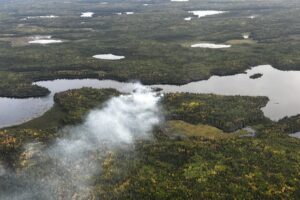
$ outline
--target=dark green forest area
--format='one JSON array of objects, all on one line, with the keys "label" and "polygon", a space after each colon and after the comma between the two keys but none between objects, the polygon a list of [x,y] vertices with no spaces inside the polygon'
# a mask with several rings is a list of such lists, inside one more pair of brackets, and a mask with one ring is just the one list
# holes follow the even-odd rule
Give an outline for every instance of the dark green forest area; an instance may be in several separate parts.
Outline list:
[{"label": "dark green forest area", "polygon": [[[259,109],[268,99],[261,97],[255,97],[178,94],[167,95],[162,101],[167,118],[165,123],[155,129],[153,140],[141,140],[137,141],[134,148],[116,150],[108,154],[101,164],[103,170],[100,175],[93,178],[94,188],[90,198],[101,199],[223,199],[296,199],[300,196],[299,185],[300,140],[289,137],[287,127],[296,131],[300,131],[299,117],[286,118],[276,123],[266,119],[262,121],[263,115]],[[55,96],[55,106],[41,117],[32,120],[22,125],[0,130],[0,160],[8,166],[17,169],[37,167],[37,176],[43,176],[40,167],[47,168],[47,166],[35,166],[34,161],[30,157],[24,160],[23,145],[27,142],[41,142],[46,145],[51,145],[55,138],[63,136],[57,131],[67,125],[81,123],[90,109],[102,106],[105,101],[114,96],[120,95],[117,91],[109,89],[101,90],[85,88],[78,90],[72,90],[60,93]],[[248,126],[252,126],[256,131],[256,137],[248,137],[244,130],[238,128],[242,122]],[[219,129],[212,127],[222,124]],[[229,133],[229,129],[236,130]],[[186,112],[182,111],[183,106]]]},{"label": "dark green forest area", "polygon": [[[269,64],[279,70],[300,70],[300,4],[298,0],[255,0],[251,1],[237,0],[191,0],[187,2],[172,2],[168,0],[73,0],[69,1],[47,0],[0,0],[0,97],[17,98],[44,97],[50,94],[50,90],[33,84],[37,81],[61,79],[110,79],[124,82],[136,80],[144,84],[168,84],[181,85],[195,81],[208,79],[214,75],[225,76],[239,73],[258,65]],[[78,191],[66,180],[65,188],[57,188],[61,200],[65,199],[64,190],[70,189],[72,200],[119,199],[251,199],[300,199],[300,140],[289,135],[300,131],[300,115],[285,117],[277,121],[273,121],[265,116],[262,110],[270,100],[266,96],[228,96],[211,94],[169,93],[162,94],[156,87],[157,94],[161,94],[159,111],[162,116],[161,123],[155,126],[150,139],[137,139],[132,146],[124,144],[104,154],[97,152],[87,156],[99,165],[100,172],[90,177],[90,188]],[[59,166],[42,157],[35,149],[27,150],[27,144],[38,144],[44,148],[51,147],[61,138],[65,137],[63,130],[85,123],[87,115],[93,110],[104,108],[109,100],[126,94],[113,89],[102,89],[83,88],[54,93],[54,106],[41,116],[19,125],[0,129],[0,195],[18,189],[31,184],[29,180],[23,179],[11,188],[7,186],[20,176],[33,173],[38,185],[44,181],[45,174],[59,172]],[[50,36],[54,39],[62,40],[62,43],[42,45],[28,43],[36,36]],[[201,42],[231,45],[231,48],[217,49],[191,48],[191,45]],[[190,10],[217,10],[226,12],[201,18],[191,15]],[[100,60],[92,57],[96,54],[111,54],[126,56],[121,60]],[[95,12],[92,18],[80,18],[81,12]],[[264,75],[257,72],[248,78],[257,80]],[[87,179],[87,175],[78,173],[76,178],[83,180]],[[53,18],[40,18],[49,15],[58,16]],[[56,175],[64,177],[63,171]],[[243,38],[244,33],[250,38]],[[192,17],[190,21],[183,18]],[[123,13],[132,12],[129,16]]]},{"label": "dark green forest area", "polygon": [[[244,1],[234,0],[223,2],[206,0],[186,2],[170,2],[166,0],[154,1],[112,1],[108,4],[102,4],[98,1],[72,1],[68,3],[55,2],[56,1],[13,1],[0,8],[0,95],[17,97],[38,96],[46,95],[47,91],[31,85],[32,81],[62,78],[87,78],[112,79],[124,81],[131,80],[139,80],[147,84],[167,83],[172,84],[182,84],[198,80],[207,79],[212,75],[228,75],[242,72],[251,67],[262,64],[270,64],[279,69],[286,70],[299,70],[299,55],[299,5],[297,1]],[[38,35],[50,35],[54,38],[62,39],[65,43],[48,45],[31,45],[27,43],[29,38]],[[193,48],[189,45],[202,41],[232,44],[232,48],[220,50]],[[193,16],[188,10],[225,10],[226,13],[185,21],[185,17]],[[93,59],[92,55],[110,53],[126,56],[125,60],[115,61],[104,61]],[[94,12],[94,17],[85,19],[80,17],[81,12],[88,10]],[[45,16],[55,14],[58,18],[48,19],[33,18],[25,20],[27,16]],[[135,11],[134,15],[116,15],[117,12]],[[250,38],[246,40],[241,36],[245,33],[250,33]],[[150,5],[144,7],[145,2]]]}]

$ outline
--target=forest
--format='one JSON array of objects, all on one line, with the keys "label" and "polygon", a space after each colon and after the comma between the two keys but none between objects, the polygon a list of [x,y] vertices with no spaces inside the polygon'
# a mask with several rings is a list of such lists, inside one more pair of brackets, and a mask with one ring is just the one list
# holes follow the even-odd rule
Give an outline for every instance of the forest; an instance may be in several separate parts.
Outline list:
[{"label": "forest", "polygon": [[[263,73],[247,74],[246,70],[259,65],[270,65],[283,73],[300,70],[300,0],[255,0],[251,1],[237,0],[192,0],[179,2],[167,0],[73,0],[69,1],[49,0],[0,0],[0,109],[9,100],[28,101],[35,99],[41,100],[35,106],[44,106],[43,101],[51,104],[51,108],[42,114],[23,119],[21,124],[0,128],[0,200],[44,200],[70,199],[74,200],[167,199],[300,199],[300,139],[291,134],[300,134],[300,115],[287,116],[277,121],[267,118],[263,109],[270,103],[281,106],[272,96],[219,95],[206,93],[166,92],[159,87],[153,88],[149,86],[158,84],[178,86],[196,81],[238,74],[245,75],[248,81],[260,81],[267,76]],[[55,93],[54,88],[38,86],[36,82],[58,79],[107,80],[112,84],[99,90],[91,87],[77,87],[75,82],[66,90]],[[199,18],[191,13],[192,10],[216,10],[224,13]],[[40,37],[61,41],[55,44],[35,44],[29,42]],[[204,43],[224,45],[229,48],[192,48],[193,44]],[[127,92],[111,88],[118,80],[120,85],[136,85],[132,91]],[[116,60],[94,59],[99,54],[124,56],[124,59]],[[21,110],[14,113],[5,113],[5,118],[20,114]],[[93,12],[92,17],[82,17],[82,12]],[[292,75],[291,83],[298,77]]]},{"label": "forest", "polygon": [[[196,95],[186,94],[169,94],[161,101],[167,117],[166,122],[155,128],[153,140],[137,140],[134,148],[125,149],[121,148],[107,154],[101,162],[102,173],[93,177],[93,190],[89,198],[102,199],[195,199],[200,197],[204,199],[268,199],[272,198],[285,199],[297,199],[299,195],[299,164],[300,140],[289,137],[287,127],[299,131],[297,117],[286,118],[275,123],[264,118],[259,108],[266,103],[267,99],[262,97],[224,96],[205,94]],[[23,145],[30,141],[40,142],[47,146],[52,144],[56,137],[62,137],[58,130],[65,126],[82,122],[89,110],[96,107],[101,108],[109,98],[120,95],[117,91],[109,89],[100,90],[89,88],[78,89],[55,94],[55,106],[41,117],[32,120],[22,125],[0,130],[0,158],[2,162],[14,169],[31,168],[40,171],[41,166],[35,164],[34,158],[23,156]],[[252,126],[257,132],[255,138],[246,136],[245,130],[236,130],[242,127],[241,122],[245,126]],[[5,177],[0,177],[0,181],[5,181]],[[219,129],[213,126],[220,125]]]},{"label": "forest", "polygon": [[[213,5],[210,0],[187,3],[173,3],[167,0],[151,1],[149,6],[143,6],[143,2],[129,1],[114,1],[110,5],[92,1],[85,3],[81,1],[73,1],[68,5],[63,5],[53,0],[42,2],[27,3],[27,2],[10,3],[0,9],[0,80],[1,96],[22,97],[47,95],[47,91],[40,88],[31,86],[32,82],[39,80],[50,80],[60,78],[85,78],[112,79],[121,81],[138,80],[145,84],[183,84],[193,81],[207,79],[212,75],[229,75],[243,72],[251,67],[262,64],[270,64],[276,68],[283,70],[299,70],[299,7],[297,1],[284,2],[275,0],[270,2],[258,1],[239,1],[233,0],[226,3],[219,2]],[[182,20],[190,15],[188,10],[214,9],[227,11],[226,13],[188,21]],[[49,35],[65,42],[53,45],[29,45],[27,41],[33,36]],[[232,48],[219,50],[195,48],[190,48],[190,45],[202,41],[232,44]],[[101,53],[111,53],[127,57],[119,62],[92,59],[92,56]],[[30,15],[52,15],[60,16],[53,19],[37,19],[21,20]],[[95,17],[84,19],[80,18],[82,7],[95,13]],[[114,13],[132,11],[134,15],[120,16]],[[246,40],[241,37],[245,33],[251,33],[250,38]],[[41,9],[47,5],[47,10]],[[248,16],[258,16],[253,19]]]}]

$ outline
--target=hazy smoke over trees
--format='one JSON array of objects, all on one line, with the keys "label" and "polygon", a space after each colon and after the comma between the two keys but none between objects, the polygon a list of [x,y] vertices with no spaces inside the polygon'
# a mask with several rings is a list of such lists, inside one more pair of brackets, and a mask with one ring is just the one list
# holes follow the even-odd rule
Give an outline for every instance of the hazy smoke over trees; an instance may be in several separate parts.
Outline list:
[{"label": "hazy smoke over trees", "polygon": [[101,160],[106,156],[108,152],[118,148],[122,148],[131,147],[137,139],[150,139],[153,127],[161,122],[162,118],[159,103],[161,97],[150,89],[139,84],[135,84],[134,89],[132,93],[113,98],[106,103],[102,108],[91,111],[82,125],[66,127],[61,131],[64,136],[56,141],[52,146],[46,147],[40,143],[31,143],[26,145],[20,161],[24,168],[15,173],[11,173],[0,164],[0,200],[14,199],[18,200],[29,199],[83,199],[89,195],[91,191],[90,182],[91,177],[101,173]]}]

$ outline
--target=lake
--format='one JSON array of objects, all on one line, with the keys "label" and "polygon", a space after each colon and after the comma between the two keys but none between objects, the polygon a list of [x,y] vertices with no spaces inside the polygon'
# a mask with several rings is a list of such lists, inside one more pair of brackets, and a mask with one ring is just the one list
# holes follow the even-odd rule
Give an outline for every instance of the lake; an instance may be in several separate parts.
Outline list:
[{"label": "lake", "polygon": [[[248,70],[244,73],[228,76],[213,76],[207,80],[198,81],[179,86],[173,85],[152,85],[150,86],[162,88],[164,92],[179,92],[202,93],[210,93],[226,95],[264,96],[269,97],[270,101],[262,110],[267,117],[275,121],[287,116],[291,116],[300,114],[300,71],[284,71],[278,70],[269,65],[261,65]],[[41,115],[53,106],[53,94],[64,91],[69,89],[73,89],[85,87],[102,88],[113,88],[123,92],[130,92],[133,88],[133,83],[126,83],[110,80],[82,79],[69,80],[61,79],[60,80],[35,82],[34,84],[48,88],[52,93],[46,97],[40,98],[14,99],[12,98],[0,98],[0,127],[4,127],[19,124]],[[261,73],[263,76],[256,79],[251,79],[250,75]]]}]

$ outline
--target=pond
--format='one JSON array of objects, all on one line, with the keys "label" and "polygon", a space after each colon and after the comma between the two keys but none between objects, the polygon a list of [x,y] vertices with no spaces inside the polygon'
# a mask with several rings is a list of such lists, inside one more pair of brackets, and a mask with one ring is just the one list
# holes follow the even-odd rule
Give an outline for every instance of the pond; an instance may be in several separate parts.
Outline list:
[{"label": "pond", "polygon": [[[207,80],[198,81],[179,86],[173,85],[150,85],[153,87],[163,88],[163,92],[179,92],[202,93],[210,93],[226,95],[264,96],[269,97],[270,101],[262,110],[267,117],[275,121],[287,116],[291,116],[300,114],[300,71],[284,71],[278,70],[269,65],[262,65],[249,69],[244,73],[228,76],[213,76]],[[113,88],[123,92],[130,92],[133,88],[133,83],[126,83],[110,80],[80,79],[70,80],[60,79],[62,80],[46,81],[37,82],[34,84],[48,88],[52,93],[46,97],[40,98],[14,99],[10,98],[0,98],[0,127],[16,125],[42,115],[46,111],[50,109],[53,105],[53,96],[55,93],[67,90],[85,87],[102,88]],[[259,73],[264,75],[254,80],[249,77]]]},{"label": "pond", "polygon": [[52,39],[52,36],[35,36],[31,38],[32,39],[27,42],[30,44],[48,44],[61,43],[64,41],[56,39]]},{"label": "pond", "polygon": [[290,137],[294,137],[295,138],[300,139],[300,132],[296,132],[296,133],[289,134]]},{"label": "pond", "polygon": [[192,48],[207,48],[216,49],[229,48],[232,46],[230,45],[221,44],[205,43],[199,43],[191,45]]},{"label": "pond", "polygon": [[190,11],[188,12],[198,17],[199,18],[200,18],[212,15],[222,14],[226,12],[227,11],[223,11],[209,10],[197,10],[193,11]]},{"label": "pond", "polygon": [[29,16],[25,18],[21,19],[22,20],[38,19],[52,19],[57,18],[60,16],[52,15],[47,15],[43,16]]},{"label": "pond", "polygon": [[81,15],[82,18],[89,18],[93,17],[94,13],[95,12],[82,12]]},{"label": "pond", "polygon": [[99,55],[94,55],[93,58],[104,60],[120,60],[125,58],[125,56],[121,56],[112,54],[97,54]]}]

